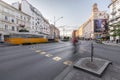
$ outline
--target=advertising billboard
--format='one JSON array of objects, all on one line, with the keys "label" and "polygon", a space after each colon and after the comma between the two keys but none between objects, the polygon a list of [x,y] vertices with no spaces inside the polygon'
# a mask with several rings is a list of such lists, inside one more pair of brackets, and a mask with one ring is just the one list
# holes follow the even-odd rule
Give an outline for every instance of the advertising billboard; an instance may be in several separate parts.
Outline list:
[{"label": "advertising billboard", "polygon": [[94,20],[94,32],[106,32],[108,30],[108,26],[107,19],[96,19],[98,20]]}]

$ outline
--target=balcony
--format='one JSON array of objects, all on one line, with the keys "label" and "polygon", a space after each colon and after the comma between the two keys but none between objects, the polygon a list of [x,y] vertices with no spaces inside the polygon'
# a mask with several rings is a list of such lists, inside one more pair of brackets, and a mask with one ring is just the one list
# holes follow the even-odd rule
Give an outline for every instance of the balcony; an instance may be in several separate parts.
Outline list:
[{"label": "balcony", "polygon": [[116,13],[116,11],[114,11],[110,14],[113,15],[117,14]]},{"label": "balcony", "polygon": [[116,21],[114,20],[116,19],[112,18],[108,21],[111,22]]},{"label": "balcony", "polygon": [[117,15],[119,16],[116,16],[115,20],[116,18],[116,20],[120,19],[120,15]]},{"label": "balcony", "polygon": [[26,26],[23,24],[19,24],[20,27],[24,28]]},{"label": "balcony", "polygon": [[119,20],[120,19],[120,15],[119,15],[114,18],[112,18],[108,21],[110,22],[114,22]]},{"label": "balcony", "polygon": [[120,8],[117,10],[120,11]]}]

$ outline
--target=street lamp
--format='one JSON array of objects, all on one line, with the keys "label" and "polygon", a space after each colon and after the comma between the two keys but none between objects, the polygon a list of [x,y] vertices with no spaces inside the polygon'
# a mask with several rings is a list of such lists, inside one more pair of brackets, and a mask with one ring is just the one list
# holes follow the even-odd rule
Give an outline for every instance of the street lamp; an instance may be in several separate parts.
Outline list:
[{"label": "street lamp", "polygon": [[[63,18],[64,17],[61,17],[57,19],[56,19],[54,15],[54,25],[56,28],[56,22]],[[55,37],[55,27],[54,29],[54,39]]]},{"label": "street lamp", "polygon": [[61,17],[57,19],[56,18],[54,15],[54,26],[56,26],[56,22],[63,18],[64,17]]},{"label": "street lamp", "polygon": [[61,33],[62,31],[61,35],[63,39],[64,36],[65,28],[66,25],[62,25],[64,26],[59,26],[60,29],[61,27]]}]

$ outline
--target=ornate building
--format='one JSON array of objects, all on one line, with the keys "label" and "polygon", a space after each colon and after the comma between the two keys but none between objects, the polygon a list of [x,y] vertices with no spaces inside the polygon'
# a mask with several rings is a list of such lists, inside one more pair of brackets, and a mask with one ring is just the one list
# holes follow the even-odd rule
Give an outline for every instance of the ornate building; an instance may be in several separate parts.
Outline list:
[{"label": "ornate building", "polygon": [[86,39],[97,39],[102,38],[107,36],[104,34],[107,34],[108,27],[107,26],[108,14],[104,11],[99,11],[99,10],[96,3],[94,5],[93,3],[91,15],[90,16],[86,22],[82,24],[78,30],[79,30],[79,37],[82,37]]},{"label": "ornate building", "polygon": [[31,17],[30,21],[31,25],[30,23],[30,29],[28,30],[32,33],[35,33],[45,35],[47,37],[50,33],[50,25],[47,19],[44,18],[39,10],[33,6],[26,0],[21,0],[21,2],[20,3],[16,2],[18,3],[13,3],[13,6],[18,9],[22,12],[26,13],[26,14],[30,13],[29,14]]},{"label": "ornate building", "polygon": [[6,34],[12,33],[15,32],[19,32],[19,30],[24,28],[28,30],[30,29],[30,19],[31,17],[27,14],[23,12],[20,11],[12,6],[8,4],[3,1],[0,0],[0,41],[3,41],[4,39],[3,35]]},{"label": "ornate building", "polygon": [[[109,19],[109,23],[110,27],[109,25],[110,31],[110,40],[113,41],[120,40],[120,32],[119,34],[120,30],[120,0],[111,0],[111,2],[108,7],[109,7],[110,12],[109,16],[110,15]],[[118,32],[118,30],[119,30],[119,31]]]}]

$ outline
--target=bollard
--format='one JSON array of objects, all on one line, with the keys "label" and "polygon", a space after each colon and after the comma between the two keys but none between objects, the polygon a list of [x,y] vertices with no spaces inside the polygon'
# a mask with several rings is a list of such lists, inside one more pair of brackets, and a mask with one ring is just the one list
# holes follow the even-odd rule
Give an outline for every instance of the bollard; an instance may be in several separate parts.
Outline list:
[{"label": "bollard", "polygon": [[93,62],[94,51],[94,47],[92,42],[91,44],[91,62]]}]

